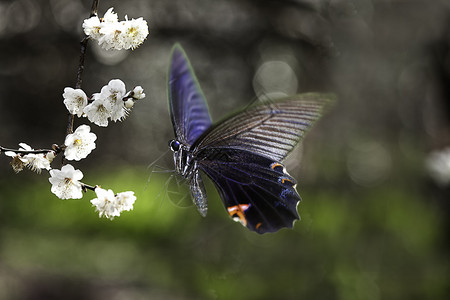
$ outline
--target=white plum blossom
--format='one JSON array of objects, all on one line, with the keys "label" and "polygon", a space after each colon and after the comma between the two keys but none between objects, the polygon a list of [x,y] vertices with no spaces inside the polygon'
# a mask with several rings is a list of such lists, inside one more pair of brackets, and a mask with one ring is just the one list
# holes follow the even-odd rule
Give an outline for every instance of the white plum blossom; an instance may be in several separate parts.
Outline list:
[{"label": "white plum blossom", "polygon": [[120,216],[120,212],[116,209],[116,198],[113,191],[111,189],[107,190],[98,187],[94,189],[97,197],[90,201],[96,208],[99,213],[99,217],[103,216],[112,220],[115,216]]},{"label": "white plum blossom", "polygon": [[87,157],[96,147],[95,141],[97,137],[94,133],[90,132],[90,127],[87,125],[80,125],[75,131],[75,132],[66,136],[65,143],[66,148],[64,154],[66,159],[79,161],[80,160]]},{"label": "white plum blossom", "polygon": [[23,156],[14,152],[10,151],[6,151],[4,155],[12,157],[11,163],[10,163],[15,173],[18,173],[23,170],[23,168],[27,165],[28,161],[27,159],[23,158]]},{"label": "white plum blossom", "polygon": [[122,50],[117,47],[119,43],[118,39],[121,33],[121,32],[118,20],[118,15],[113,12],[113,8],[110,8],[105,14],[101,21],[100,37],[97,38],[98,43],[103,49],[108,50],[113,49],[118,50]]},{"label": "white plum blossom", "polygon": [[113,49],[117,50],[126,49],[135,49],[144,42],[149,33],[147,22],[141,18],[128,20],[127,16],[124,21],[118,21],[118,17],[116,13],[113,12],[113,8],[110,8],[105,14],[103,18],[99,19],[97,15],[83,21],[83,27],[85,34],[92,39],[96,40],[101,47],[106,50]]},{"label": "white plum blossom", "polygon": [[[56,153],[53,151],[51,151],[45,154],[44,155],[45,158],[51,163],[56,156]],[[52,168],[48,168],[47,170],[51,169]]]},{"label": "white plum blossom", "polygon": [[55,169],[51,169],[49,172],[51,176],[48,181],[52,184],[51,190],[58,198],[63,199],[79,199],[83,197],[82,190],[83,185],[80,181],[83,177],[83,173],[79,170],[75,170],[73,166],[69,164],[62,166],[61,170]]},{"label": "white plum blossom", "polygon": [[101,92],[93,95],[94,101],[86,106],[84,110],[85,116],[92,122],[100,126],[106,127],[108,124],[108,119],[115,121],[121,121],[127,116],[130,111],[123,99],[127,94],[124,82],[118,79],[113,79],[106,85],[102,87]]},{"label": "white plum blossom", "polygon": [[[11,165],[13,169],[16,173],[22,171],[25,166],[35,172],[40,173],[42,169],[51,169],[50,164],[55,156],[55,154],[52,150],[46,153],[27,153],[29,154],[16,153],[12,151],[6,151],[5,155],[12,157]],[[20,146],[19,151],[33,151],[35,150],[25,143],[20,143],[19,146]]]},{"label": "white plum blossom", "polygon": [[121,209],[123,211],[129,211],[133,209],[133,205],[136,199],[136,197],[132,191],[125,191],[127,192],[122,192],[117,194],[116,198],[117,204]]},{"label": "white plum blossom", "polygon": [[105,23],[117,23],[118,21],[118,16],[117,14],[113,12],[113,8],[112,7],[108,9],[101,21]]},{"label": "white plum blossom", "polygon": [[124,104],[126,108],[127,109],[131,109],[134,105],[134,100],[132,99],[127,99],[124,103]]},{"label": "white plum blossom", "polygon": [[85,34],[95,40],[99,39],[102,35],[100,34],[100,30],[102,26],[100,20],[97,16],[93,16],[88,19],[85,19],[82,25]]},{"label": "white plum blossom", "polygon": [[124,104],[127,111],[128,114],[133,106],[134,106],[135,102],[136,101],[145,98],[145,94],[143,88],[140,86],[136,86],[124,96],[124,100],[125,100]]},{"label": "white plum blossom", "polygon": [[125,83],[119,79],[113,79],[108,82],[108,84],[101,89],[101,94],[104,96],[108,97],[112,95],[114,95],[114,100],[111,104],[115,104],[117,100],[122,99],[126,93],[126,90]]},{"label": "white plum blossom", "polygon": [[97,99],[95,96],[101,94],[94,94],[94,100],[94,101],[86,106],[83,110],[84,113],[89,120],[91,122],[99,126],[103,127],[107,127],[108,125],[108,119],[111,115],[111,111],[106,107],[107,105],[105,99],[98,97]]},{"label": "white plum blossom", "polygon": [[87,97],[85,93],[80,89],[75,89],[68,87],[67,86],[64,90],[63,96],[64,100],[64,103],[66,107],[71,114],[76,115],[79,117],[81,117],[83,113],[83,109],[85,108],[88,103]]},{"label": "white plum blossom", "polygon": [[133,209],[133,205],[136,199],[133,192],[130,191],[121,193],[114,195],[114,193],[111,189],[107,190],[103,189],[99,187],[95,187],[95,191],[97,198],[92,199],[91,202],[95,207],[97,212],[99,213],[99,217],[104,217],[108,218],[112,220],[115,217],[120,216],[121,211],[128,211]]},{"label": "white plum blossom", "polygon": [[101,36],[97,39],[98,43],[100,47],[106,50],[122,50],[123,48],[120,43],[119,38],[122,32],[121,33],[120,23],[116,22],[118,23],[101,23],[105,25],[103,25],[100,31]]},{"label": "white plum blossom", "polygon": [[128,109],[123,101],[119,101],[121,102],[120,105],[118,105],[114,106],[114,107],[111,114],[111,120],[115,122],[124,120],[129,114],[129,110]]},{"label": "white plum blossom", "polygon": [[143,88],[141,86],[137,86],[132,90],[133,96],[133,98],[136,100],[140,100],[144,98],[145,98],[145,94]]},{"label": "white plum blossom", "polygon": [[124,49],[134,49],[144,42],[149,33],[147,23],[142,17],[135,19],[128,20],[126,16],[126,21],[122,21],[121,24],[123,28],[122,33],[119,37],[121,45]]},{"label": "white plum blossom", "polygon": [[40,173],[42,168],[43,169],[50,170],[51,168],[50,164],[55,156],[55,152],[51,151],[44,154],[40,153],[38,154],[27,154],[22,157],[28,161],[27,166],[29,168],[33,171],[39,173]]},{"label": "white plum blossom", "polygon": [[441,150],[436,150],[430,153],[426,160],[426,166],[429,172],[431,177],[439,184],[443,186],[450,184],[450,146]]},{"label": "white plum blossom", "polygon": [[125,84],[121,80],[117,79],[114,79],[109,81],[108,85],[104,86],[101,90],[101,97],[105,99],[105,102],[111,105],[108,107],[111,112],[110,118],[114,121],[121,120],[126,117],[126,112],[124,105],[124,101],[121,99],[125,96],[126,92]]}]

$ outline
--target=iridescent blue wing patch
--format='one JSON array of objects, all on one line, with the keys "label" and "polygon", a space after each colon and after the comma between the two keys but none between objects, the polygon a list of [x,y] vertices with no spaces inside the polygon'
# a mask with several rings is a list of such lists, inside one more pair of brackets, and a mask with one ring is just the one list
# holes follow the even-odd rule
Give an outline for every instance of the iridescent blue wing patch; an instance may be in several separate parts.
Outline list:
[{"label": "iridescent blue wing patch", "polygon": [[169,72],[168,89],[170,113],[175,134],[177,140],[186,145],[192,145],[202,133],[206,131],[211,125],[211,120],[205,98],[196,78],[194,72],[184,51],[178,43],[172,48],[172,58]]}]

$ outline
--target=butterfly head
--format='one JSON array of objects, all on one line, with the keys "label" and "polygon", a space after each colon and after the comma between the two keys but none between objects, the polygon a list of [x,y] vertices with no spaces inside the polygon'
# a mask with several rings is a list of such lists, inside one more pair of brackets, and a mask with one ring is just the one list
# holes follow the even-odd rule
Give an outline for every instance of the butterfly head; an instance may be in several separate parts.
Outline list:
[{"label": "butterfly head", "polygon": [[189,151],[187,146],[179,141],[174,139],[169,141],[169,147],[173,153],[174,163],[176,172],[186,178],[190,178],[192,174],[192,156]]},{"label": "butterfly head", "polygon": [[169,148],[174,152],[180,151],[179,150],[181,146],[181,143],[179,141],[175,140],[170,140],[169,143]]}]

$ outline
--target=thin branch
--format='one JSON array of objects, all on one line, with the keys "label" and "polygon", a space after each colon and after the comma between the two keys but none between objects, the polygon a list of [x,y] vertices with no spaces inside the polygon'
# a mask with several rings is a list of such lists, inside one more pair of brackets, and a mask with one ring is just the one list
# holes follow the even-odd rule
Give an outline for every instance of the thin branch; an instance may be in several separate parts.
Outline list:
[{"label": "thin branch", "polygon": [[82,184],[82,188],[85,193],[87,190],[96,191],[94,190],[98,187],[97,185],[95,186],[88,185],[83,183],[80,184]]},{"label": "thin branch", "polygon": [[0,152],[5,152],[9,151],[13,152],[17,154],[45,154],[50,152],[54,152],[54,150],[46,149],[29,150],[25,150],[11,149],[0,146]]},{"label": "thin branch", "polygon": [[[77,89],[81,89],[82,81],[82,75],[85,68],[84,66],[85,60],[85,56],[89,39],[86,36],[80,43],[80,55],[76,81],[75,88]],[[73,114],[68,113],[68,119],[66,131],[66,136],[72,133],[73,133],[74,118]],[[98,10],[99,0],[93,0],[93,3],[91,8],[90,17],[97,15]],[[65,163],[65,158],[63,154],[62,156],[62,165],[66,164]]]}]

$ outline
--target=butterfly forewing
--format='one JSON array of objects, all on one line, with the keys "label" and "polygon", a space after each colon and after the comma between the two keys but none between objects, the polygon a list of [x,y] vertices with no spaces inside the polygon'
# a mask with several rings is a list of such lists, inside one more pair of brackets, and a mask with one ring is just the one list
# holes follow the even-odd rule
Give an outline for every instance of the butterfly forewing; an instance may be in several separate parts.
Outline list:
[{"label": "butterfly forewing", "polygon": [[246,150],[269,158],[275,161],[282,161],[298,142],[303,138],[305,134],[320,117],[325,106],[330,102],[331,96],[326,94],[321,94],[309,93],[307,94],[302,94],[276,101],[256,105],[236,114],[212,127],[195,143],[194,147],[199,150],[209,147]]},{"label": "butterfly forewing", "polygon": [[193,70],[184,52],[177,43],[173,48],[172,53],[172,57],[169,75],[168,91],[169,95],[169,104],[173,127],[175,132],[176,139],[180,142],[186,145],[192,145],[199,136],[211,126],[211,120],[206,102]]}]

